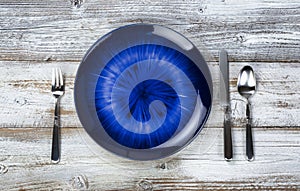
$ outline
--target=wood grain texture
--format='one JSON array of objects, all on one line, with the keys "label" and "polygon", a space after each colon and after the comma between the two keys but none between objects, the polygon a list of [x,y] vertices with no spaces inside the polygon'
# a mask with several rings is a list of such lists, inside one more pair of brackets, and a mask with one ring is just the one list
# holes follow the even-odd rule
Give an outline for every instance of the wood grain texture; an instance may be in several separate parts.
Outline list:
[{"label": "wood grain texture", "polygon": [[[300,92],[299,74],[300,70],[300,0],[248,0],[244,1],[232,0],[219,0],[215,1],[199,0],[113,0],[109,1],[81,0],[62,1],[56,0],[0,0],[0,159],[0,190],[285,190],[300,190],[300,127],[300,108],[299,104]],[[254,141],[256,160],[250,163],[245,160],[245,128],[233,128],[234,160],[230,163],[223,161],[223,136],[221,127],[223,119],[222,112],[217,100],[214,104],[214,112],[200,136],[181,152],[164,160],[148,162],[139,162],[122,159],[98,148],[96,154],[76,115],[73,99],[73,88],[76,71],[81,59],[92,44],[103,35],[121,26],[136,23],[150,23],[163,25],[172,28],[189,38],[205,55],[214,77],[215,98],[218,97],[219,76],[217,62],[219,49],[224,48],[229,52],[230,68],[230,85],[232,116],[235,127],[243,127],[245,123],[245,104],[236,89],[238,72],[245,65],[250,65],[254,68],[258,82],[257,92],[251,99],[253,111]],[[50,90],[51,69],[57,66],[61,67],[66,77],[66,93],[61,101],[62,135],[62,162],[54,166],[50,161],[51,139],[52,135],[51,128],[53,124],[53,114],[54,104]]]},{"label": "wood grain texture", "polygon": [[300,17],[300,4],[298,0],[273,1],[247,0],[248,1],[229,0],[210,1],[202,0],[189,0],[185,1],[177,0],[150,1],[146,0],[140,1],[133,0],[93,1],[85,1],[79,8],[75,8],[70,1],[51,0],[47,1],[34,0],[28,1],[18,1],[2,0],[0,4],[0,42],[1,60],[11,60],[48,61],[52,60],[61,61],[79,61],[87,50],[97,39],[113,29],[128,24],[139,23],[141,22],[159,24],[170,27],[185,35],[198,47],[205,46],[216,59],[220,48],[228,49],[232,61],[249,61],[268,62],[272,61],[299,62],[300,27],[299,23]]},{"label": "wood grain texture", "polygon": [[244,153],[244,129],[234,129],[234,159],[231,163],[223,160],[222,128],[206,128],[194,142],[178,154],[167,159],[158,161],[144,162],[131,161],[120,158],[100,149],[95,153],[85,142],[85,134],[81,128],[62,128],[62,161],[57,165],[51,164],[50,159],[51,137],[51,129],[39,128],[5,129],[1,128],[0,132],[1,136],[0,147],[1,152],[0,161],[0,190],[41,190],[56,189],[77,190],[81,189],[96,190],[198,190],[202,189],[223,190],[300,190],[300,184],[300,148],[299,144],[300,134],[300,129],[254,129],[256,159],[252,162],[245,161]]},{"label": "wood grain texture", "polygon": [[[0,127],[52,127],[53,123],[54,101],[50,92],[51,82],[51,72],[53,67],[60,66],[62,69],[66,78],[66,92],[61,101],[61,115],[63,127],[79,127],[81,126],[76,113],[73,98],[73,89],[76,72],[79,64],[75,62],[47,62],[13,61],[0,61],[0,79],[1,83],[0,88],[6,91],[0,92],[0,106],[3,110],[0,110]],[[300,72],[300,63],[291,64],[289,63],[272,63],[234,62],[230,64],[230,84],[232,111],[233,122],[236,127],[244,126],[245,116],[245,100],[238,94],[236,86],[238,73],[243,66],[249,64],[254,68],[258,82],[257,92],[251,99],[253,111],[253,125],[258,127],[281,126],[285,127],[288,126],[294,127],[299,126],[300,122],[299,114],[300,110],[299,102],[300,96],[300,82],[297,77]],[[217,100],[219,96],[218,88],[219,84],[219,71],[217,63],[210,63],[211,70],[214,77],[215,95],[216,101],[214,105],[214,111],[210,120],[207,126],[221,127],[223,119],[222,111]]]},{"label": "wood grain texture", "polygon": [[[238,72],[243,65],[249,64],[254,67],[258,78],[258,93],[252,98],[254,125],[259,127],[276,126],[299,126],[300,122],[298,101],[300,85],[298,78],[300,58],[300,37],[299,33],[300,3],[296,1],[285,1],[285,3],[274,1],[259,1],[251,0],[244,2],[231,0],[214,2],[204,1],[109,1],[82,1],[83,5],[74,7],[75,1],[10,1],[2,0],[0,4],[0,71],[0,88],[4,91],[0,92],[1,120],[0,127],[52,127],[53,102],[50,95],[50,72],[52,67],[61,66],[67,77],[67,86],[66,93],[62,101],[62,119],[65,127],[75,127],[80,126],[74,107],[73,98],[73,89],[75,73],[81,59],[89,47],[102,35],[120,26],[140,22],[160,24],[170,27],[187,36],[201,50],[206,49],[206,60],[217,61],[219,48],[225,48],[229,52],[231,83],[231,92],[234,126],[242,126],[244,119],[244,105],[236,91],[236,84]],[[219,127],[222,123],[221,109],[216,101],[216,116],[207,125]],[[213,64],[212,71],[214,75],[218,77],[218,66]],[[218,82],[216,78],[213,85],[218,89]],[[215,98],[219,92],[215,91]]]}]

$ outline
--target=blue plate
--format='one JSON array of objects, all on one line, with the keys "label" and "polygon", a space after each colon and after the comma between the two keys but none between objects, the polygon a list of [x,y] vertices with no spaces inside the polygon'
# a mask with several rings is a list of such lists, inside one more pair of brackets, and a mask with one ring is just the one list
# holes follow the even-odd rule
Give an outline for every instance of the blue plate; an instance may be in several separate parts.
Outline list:
[{"label": "blue plate", "polygon": [[168,28],[156,25],[138,24],[122,27],[107,34],[98,40],[85,55],[79,67],[75,82],[74,94],[76,109],[80,120],[87,133],[100,145],[106,149],[120,156],[137,160],[152,160],[166,157],[177,152],[193,140],[203,127],[209,115],[212,104],[212,81],[209,69],[202,55],[192,43],[180,34]]}]

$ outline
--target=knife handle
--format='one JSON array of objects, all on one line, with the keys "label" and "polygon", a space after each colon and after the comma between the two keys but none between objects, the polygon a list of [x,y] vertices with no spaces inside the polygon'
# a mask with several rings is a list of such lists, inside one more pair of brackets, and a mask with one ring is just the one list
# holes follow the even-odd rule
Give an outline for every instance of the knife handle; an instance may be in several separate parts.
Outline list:
[{"label": "knife handle", "polygon": [[224,123],[223,121],[224,133],[224,157],[226,161],[230,161],[233,157],[232,142],[231,126],[230,111],[228,107],[227,107],[225,112]]}]

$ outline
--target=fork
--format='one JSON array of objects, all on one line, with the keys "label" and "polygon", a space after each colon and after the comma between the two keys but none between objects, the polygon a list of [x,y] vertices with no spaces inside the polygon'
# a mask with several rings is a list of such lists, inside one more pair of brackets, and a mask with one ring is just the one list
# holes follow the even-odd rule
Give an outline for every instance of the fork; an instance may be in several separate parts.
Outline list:
[{"label": "fork", "polygon": [[53,163],[58,163],[60,160],[60,145],[59,141],[60,129],[60,119],[59,102],[64,93],[64,82],[62,73],[60,68],[56,68],[52,70],[52,86],[51,90],[53,95],[55,98],[55,105],[54,120],[53,133],[52,144],[52,148],[51,159]]}]

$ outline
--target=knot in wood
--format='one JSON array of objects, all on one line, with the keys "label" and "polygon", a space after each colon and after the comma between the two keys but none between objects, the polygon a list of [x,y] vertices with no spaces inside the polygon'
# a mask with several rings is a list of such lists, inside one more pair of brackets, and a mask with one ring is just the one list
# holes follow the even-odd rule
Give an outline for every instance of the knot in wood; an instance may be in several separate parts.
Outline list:
[{"label": "knot in wood", "polygon": [[0,175],[4,174],[8,172],[8,167],[2,164],[0,164]]},{"label": "knot in wood", "polygon": [[137,191],[138,190],[149,191],[153,190],[153,186],[152,182],[151,182],[147,180],[143,179],[139,181],[137,185],[138,187]]},{"label": "knot in wood", "polygon": [[80,8],[83,3],[83,0],[70,0],[72,5],[76,8]]},{"label": "knot in wood", "polygon": [[72,188],[81,190],[82,189],[88,189],[88,181],[86,177],[87,176],[81,175],[77,175],[79,176],[74,176],[71,180],[71,184]]}]

